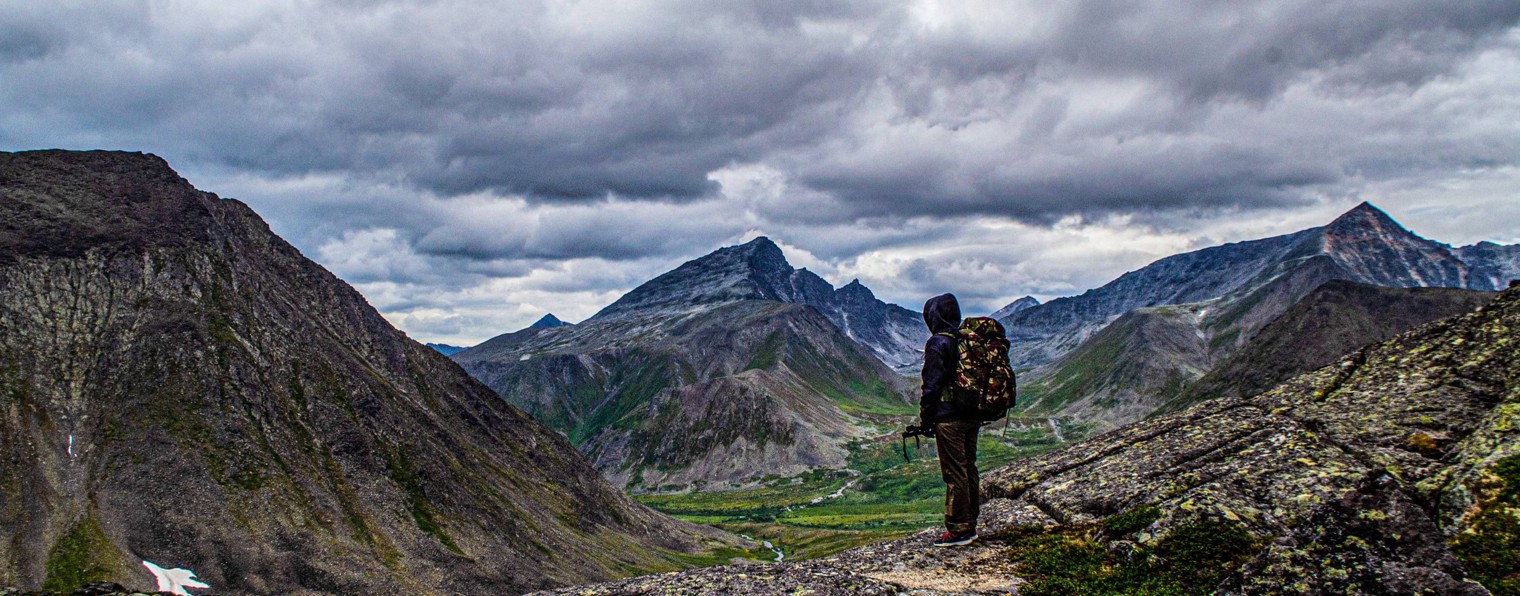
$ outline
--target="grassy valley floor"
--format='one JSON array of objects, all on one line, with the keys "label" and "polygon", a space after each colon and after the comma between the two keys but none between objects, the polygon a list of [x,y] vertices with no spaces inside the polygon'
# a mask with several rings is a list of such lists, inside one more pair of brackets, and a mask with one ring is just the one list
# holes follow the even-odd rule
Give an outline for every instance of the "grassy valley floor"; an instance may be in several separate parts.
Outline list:
[{"label": "grassy valley floor", "polygon": [[[769,544],[769,548],[719,553],[693,564],[724,564],[736,559],[767,561],[817,558],[862,545],[903,537],[942,523],[944,490],[933,441],[924,440],[918,448],[910,438],[906,446],[911,461],[905,461],[897,433],[884,428],[879,437],[850,444],[849,468],[842,470],[816,470],[800,476],[768,479],[757,487],[728,490],[632,495],[635,499],[655,509],[687,521],[710,525]],[[983,429],[978,444],[978,468],[984,471],[1063,446],[1072,434],[1041,419],[1016,419],[1005,434],[1002,421]]]}]

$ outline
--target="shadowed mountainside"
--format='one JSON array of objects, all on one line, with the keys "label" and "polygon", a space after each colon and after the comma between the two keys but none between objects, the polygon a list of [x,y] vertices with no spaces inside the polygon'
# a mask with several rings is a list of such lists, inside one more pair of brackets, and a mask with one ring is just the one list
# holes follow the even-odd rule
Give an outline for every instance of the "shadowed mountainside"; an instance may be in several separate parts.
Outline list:
[{"label": "shadowed mountainside", "polygon": [[279,238],[246,205],[195,190],[157,157],[132,153],[43,151],[0,154],[0,499],[0,584],[65,591],[90,580],[108,579],[128,585],[155,585],[140,561],[192,569],[218,593],[507,593],[681,566],[682,554],[731,539],[647,510],[604,482],[567,441],[502,400],[443,356],[392,328],[358,293]]}]

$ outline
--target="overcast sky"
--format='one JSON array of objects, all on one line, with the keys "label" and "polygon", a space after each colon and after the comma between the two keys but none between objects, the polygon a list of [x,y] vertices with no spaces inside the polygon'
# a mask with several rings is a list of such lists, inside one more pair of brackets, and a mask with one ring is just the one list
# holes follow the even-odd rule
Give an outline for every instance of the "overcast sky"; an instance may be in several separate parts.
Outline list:
[{"label": "overcast sky", "polygon": [[1419,234],[1452,244],[1520,239],[1520,2],[976,1],[615,0],[578,2],[446,0],[134,1],[0,0],[0,149],[61,148],[137,149],[161,155],[199,188],[248,202],[294,245],[357,287],[393,322],[419,340],[469,344],[525,326],[547,312],[579,321],[651,276],[722,246],[768,234],[790,257],[839,286],[857,277],[883,298],[915,309],[930,295],[953,290],[972,312],[988,312],[1028,293],[1042,299],[1080,292],[1168,254],[1321,225],[1364,199],[1378,205]]}]

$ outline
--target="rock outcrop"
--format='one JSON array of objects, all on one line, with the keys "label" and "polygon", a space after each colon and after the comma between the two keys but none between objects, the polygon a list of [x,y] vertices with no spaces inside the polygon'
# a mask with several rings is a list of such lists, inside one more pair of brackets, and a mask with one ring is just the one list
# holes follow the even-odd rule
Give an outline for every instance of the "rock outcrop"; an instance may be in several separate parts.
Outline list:
[{"label": "rock outcrop", "polygon": [[392,328],[358,293],[279,238],[246,205],[195,190],[157,157],[133,153],[44,151],[0,154],[0,536],[0,585],[67,592],[90,581],[109,580],[132,586],[154,585],[141,560],[192,570],[217,593],[507,593],[679,567],[679,556],[723,535],[665,517],[632,502],[600,477],[565,439],[503,401],[449,360]]}]

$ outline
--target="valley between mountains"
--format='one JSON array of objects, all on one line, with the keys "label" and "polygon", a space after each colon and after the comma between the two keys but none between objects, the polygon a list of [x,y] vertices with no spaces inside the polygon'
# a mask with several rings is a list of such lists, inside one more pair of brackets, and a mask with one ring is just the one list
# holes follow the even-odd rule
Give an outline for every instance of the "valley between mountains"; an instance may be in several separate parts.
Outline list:
[{"label": "valley between mountains", "polygon": [[158,157],[137,153],[44,151],[0,154],[0,455],[0,587],[68,593],[97,581],[98,592],[154,586],[143,560],[192,570],[217,593],[276,593],[867,594],[1520,593],[1520,289],[1520,245],[1450,246],[1418,236],[1366,202],[1319,228],[1170,256],[1075,297],[1018,300],[993,314],[1007,326],[1021,383],[1018,410],[982,432],[983,539],[966,549],[929,548],[943,490],[931,448],[903,450],[896,435],[917,413],[916,361],[928,334],[917,312],[883,301],[857,280],[837,286],[789,263],[778,243],[763,237],[698,257],[635,288],[588,319],[570,324],[553,316],[471,347],[419,344],[391,326],[356,291],[278,237],[244,204],[195,189]]}]

